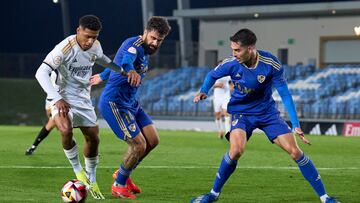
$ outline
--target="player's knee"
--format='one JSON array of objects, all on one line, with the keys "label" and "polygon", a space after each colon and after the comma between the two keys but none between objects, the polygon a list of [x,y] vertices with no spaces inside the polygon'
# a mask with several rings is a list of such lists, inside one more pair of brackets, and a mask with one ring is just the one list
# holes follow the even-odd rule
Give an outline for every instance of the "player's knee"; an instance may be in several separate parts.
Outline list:
[{"label": "player's knee", "polygon": [[159,136],[154,136],[154,138],[150,141],[148,143],[148,147],[151,149],[155,148],[159,143],[160,141]]},{"label": "player's knee", "polygon": [[62,136],[67,137],[72,135],[72,127],[69,125],[61,125],[57,127],[59,128],[58,129],[62,135]]},{"label": "player's knee", "polygon": [[142,143],[137,145],[136,146],[134,150],[136,154],[140,157],[141,156],[145,153],[146,149],[146,143]]},{"label": "player's knee", "polygon": [[93,145],[99,145],[100,141],[100,139],[98,135],[93,135],[91,136],[87,136],[86,138],[86,142],[88,142],[92,144]]},{"label": "player's knee", "polygon": [[239,148],[235,148],[231,149],[229,154],[231,159],[234,160],[238,160],[244,152],[244,148],[243,148],[237,147]]},{"label": "player's knee", "polygon": [[289,153],[291,157],[293,160],[297,160],[300,159],[303,153],[299,148],[295,147],[293,148],[291,148]]}]

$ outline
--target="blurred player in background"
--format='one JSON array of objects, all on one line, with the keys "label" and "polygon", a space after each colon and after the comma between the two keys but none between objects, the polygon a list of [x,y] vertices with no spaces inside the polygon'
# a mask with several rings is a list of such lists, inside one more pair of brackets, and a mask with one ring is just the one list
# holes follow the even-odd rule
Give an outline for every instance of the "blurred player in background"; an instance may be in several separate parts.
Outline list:
[{"label": "blurred player in background", "polygon": [[[129,77],[125,77],[111,70],[109,78],[100,98],[99,108],[104,118],[118,138],[125,141],[128,145],[128,150],[123,159],[118,171],[114,173],[115,180],[112,189],[112,195],[116,197],[133,199],[137,197],[132,193],[139,193],[142,191],[132,181],[129,177],[131,173],[140,162],[145,158],[148,153],[158,145],[159,141],[158,133],[150,117],[143,111],[135,97],[138,89],[145,74],[148,69],[148,57],[156,52],[171,29],[166,18],[154,16],[150,18],[142,35],[126,39],[117,52],[113,62],[124,68]],[[105,73],[92,77],[92,84],[97,84],[106,78],[106,70]]]},{"label": "blurred player in background", "polygon": [[[213,87],[214,89],[213,101],[215,118],[215,123],[218,131],[218,135],[220,139],[223,139],[225,133],[230,131],[230,116],[227,112],[227,106],[230,99],[231,91],[231,84],[232,84],[230,76],[226,76],[221,78],[217,80],[216,81]],[[224,121],[223,123],[222,116],[224,117]]]},{"label": "blurred player in background", "polygon": [[[47,94],[47,98],[50,103],[51,109],[51,116],[62,136],[62,143],[64,150],[66,156],[70,162],[77,178],[89,187],[90,194],[96,199],[104,199],[96,181],[96,170],[99,160],[98,154],[99,136],[99,132],[96,115],[90,99],[90,78],[92,74],[92,68],[95,62],[100,65],[108,67],[124,74],[123,70],[112,62],[108,57],[104,55],[100,43],[97,39],[102,26],[100,21],[95,15],[87,15],[80,18],[78,27],[76,31],[76,35],[71,35],[58,44],[47,56],[37,71],[36,77],[41,86]],[[81,165],[78,153],[77,145],[72,132],[73,127],[79,127],[83,134],[85,139],[84,150],[85,167],[86,173]],[[53,70],[58,70],[58,79],[56,83],[59,87],[58,92],[51,83],[50,74]]]},{"label": "blurred player in background", "polygon": [[[26,150],[25,155],[32,155],[33,153],[41,142],[47,137],[54,127],[56,127],[55,121],[52,119],[51,112],[50,103],[47,98],[46,100],[45,98],[45,107],[47,118],[48,116],[48,120],[47,122],[40,131],[34,141],[31,147],[30,147]],[[51,78],[51,82],[55,89],[58,91],[58,87],[56,84],[57,75],[56,71],[52,71],[50,76]]]},{"label": "blurred player in background", "polygon": [[194,101],[196,103],[203,99],[206,99],[208,91],[213,85],[217,79],[226,76],[231,76],[235,88],[228,105],[228,110],[232,117],[232,124],[230,136],[230,150],[224,156],[221,163],[215,178],[212,190],[208,193],[192,199],[190,202],[203,203],[213,202],[217,200],[225,183],[236,168],[238,160],[244,152],[247,141],[251,136],[254,129],[258,128],[264,131],[266,135],[271,142],[276,144],[289,154],[293,160],[297,163],[302,174],[319,196],[322,203],[335,203],[338,201],[333,198],[328,196],[320,176],[310,158],[304,154],[298,145],[295,138],[287,124],[280,116],[272,96],[272,85],[276,88],[280,96],[289,115],[293,130],[305,144],[311,144],[305,137],[300,127],[293,100],[288,88],[284,74],[284,70],[277,58],[268,52],[257,50],[255,46],[257,39],[255,34],[250,29],[241,29],[230,38],[233,57],[226,60],[220,65],[208,73],[201,88],[200,92],[195,96]]}]

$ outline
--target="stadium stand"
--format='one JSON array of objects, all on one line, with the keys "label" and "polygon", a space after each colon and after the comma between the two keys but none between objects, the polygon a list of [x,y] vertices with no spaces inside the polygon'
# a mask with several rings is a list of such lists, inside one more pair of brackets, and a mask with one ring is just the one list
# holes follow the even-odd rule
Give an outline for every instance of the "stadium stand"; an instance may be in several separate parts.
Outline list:
[{"label": "stadium stand", "polygon": [[[307,118],[346,119],[360,119],[360,110],[357,108],[360,104],[360,65],[329,66],[322,69],[317,69],[313,66],[307,65],[296,65],[294,66],[284,66],[289,85],[290,90],[296,103],[300,118]],[[208,116],[212,115],[212,91],[210,93],[208,102],[201,103],[200,105],[195,105],[192,101],[195,94],[199,89],[202,81],[210,68],[204,67],[182,67],[167,72],[144,82],[139,91],[139,99],[143,106],[151,115],[158,116]],[[274,91],[273,97],[278,104],[283,113],[284,112],[278,92]]]}]

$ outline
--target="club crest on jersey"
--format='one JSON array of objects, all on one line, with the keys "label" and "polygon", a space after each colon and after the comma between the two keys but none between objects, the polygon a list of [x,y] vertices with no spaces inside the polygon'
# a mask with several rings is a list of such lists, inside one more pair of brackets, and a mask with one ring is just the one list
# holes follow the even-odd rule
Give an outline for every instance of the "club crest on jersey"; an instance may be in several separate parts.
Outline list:
[{"label": "club crest on jersey", "polygon": [[259,83],[263,83],[265,81],[266,77],[263,75],[259,75],[258,74],[257,79]]},{"label": "club crest on jersey", "polygon": [[137,50],[136,52],[136,48],[132,47],[130,47],[130,49],[129,47],[127,51],[130,53],[135,54],[136,54]]},{"label": "club crest on jersey", "polygon": [[238,119],[236,119],[232,121],[232,126],[234,126],[238,123]]},{"label": "club crest on jersey", "polygon": [[97,58],[96,55],[92,55],[90,60],[91,62],[95,62]]},{"label": "club crest on jersey", "polygon": [[133,132],[137,131],[136,130],[136,125],[135,124],[131,124],[127,127]]},{"label": "club crest on jersey", "polygon": [[56,58],[55,56],[53,60],[54,64],[55,65],[57,66],[60,65],[62,59],[61,56],[56,56]]}]

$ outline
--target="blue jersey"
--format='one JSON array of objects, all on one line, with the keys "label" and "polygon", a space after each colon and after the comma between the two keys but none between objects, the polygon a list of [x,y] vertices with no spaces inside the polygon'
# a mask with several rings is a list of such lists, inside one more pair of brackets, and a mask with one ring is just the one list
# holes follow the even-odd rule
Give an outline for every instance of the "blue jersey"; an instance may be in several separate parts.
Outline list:
[{"label": "blue jersey", "polygon": [[228,104],[227,111],[231,114],[254,115],[259,115],[278,112],[274,101],[272,97],[272,86],[274,85],[276,89],[278,89],[280,95],[288,111],[294,127],[298,127],[299,123],[296,114],[295,108],[290,94],[288,90],[283,68],[277,58],[268,52],[257,50],[257,61],[254,67],[249,68],[244,64],[240,63],[236,58],[232,57],[226,59],[213,70],[208,73],[200,92],[207,93],[217,79],[226,76],[230,76],[234,85],[234,90],[231,96],[231,98]]},{"label": "blue jersey", "polygon": [[[108,102],[110,101],[122,107],[128,108],[131,110],[136,111],[139,105],[136,99],[136,94],[139,87],[130,86],[127,80],[127,76],[123,76],[115,71],[111,71],[110,75],[102,94],[99,102]],[[145,73],[148,69],[148,57],[145,53],[141,36],[129,38],[125,40],[117,52],[114,59],[114,63],[124,68],[127,73],[131,70],[135,70],[141,77],[142,80],[145,75]]]}]

